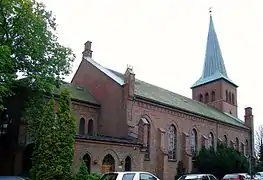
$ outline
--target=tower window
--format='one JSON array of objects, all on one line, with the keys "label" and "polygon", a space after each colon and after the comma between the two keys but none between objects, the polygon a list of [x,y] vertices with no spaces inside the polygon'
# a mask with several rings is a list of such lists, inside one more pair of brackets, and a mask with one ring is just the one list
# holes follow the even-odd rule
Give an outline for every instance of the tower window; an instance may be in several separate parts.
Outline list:
[{"label": "tower window", "polygon": [[231,92],[229,92],[229,103],[232,103],[231,98]]},{"label": "tower window", "polygon": [[209,102],[209,94],[207,92],[205,95],[205,103]]},{"label": "tower window", "polygon": [[203,95],[201,93],[199,96],[199,101],[202,102],[203,102]]},{"label": "tower window", "polygon": [[226,89],[226,102],[228,102],[228,91]]},{"label": "tower window", "polygon": [[212,91],[211,96],[211,101],[215,101],[215,91]]},{"label": "tower window", "polygon": [[233,92],[232,95],[232,104],[235,105],[235,96]]}]

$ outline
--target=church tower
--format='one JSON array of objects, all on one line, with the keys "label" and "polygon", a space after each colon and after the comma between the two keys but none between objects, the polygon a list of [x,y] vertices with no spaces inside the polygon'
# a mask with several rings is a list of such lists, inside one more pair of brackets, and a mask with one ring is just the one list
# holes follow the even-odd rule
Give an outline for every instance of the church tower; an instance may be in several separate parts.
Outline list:
[{"label": "church tower", "polygon": [[191,87],[192,91],[192,98],[201,102],[212,106],[218,109],[223,112],[229,113],[236,117],[237,117],[237,85],[228,77],[226,69],[222,55],[217,37],[214,26],[212,16],[210,10],[210,21],[208,34],[207,39],[205,58],[202,75]]}]

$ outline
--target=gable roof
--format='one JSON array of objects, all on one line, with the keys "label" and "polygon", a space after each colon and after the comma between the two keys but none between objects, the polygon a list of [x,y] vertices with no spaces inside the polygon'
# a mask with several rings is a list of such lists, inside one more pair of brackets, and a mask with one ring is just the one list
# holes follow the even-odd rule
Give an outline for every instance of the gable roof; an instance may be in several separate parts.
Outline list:
[{"label": "gable roof", "polygon": [[[199,115],[212,119],[213,119],[226,123],[248,129],[249,128],[245,125],[243,121],[227,113],[222,112],[215,108],[195,100],[186,97],[181,95],[162,88],[145,82],[138,79],[136,79],[135,82],[135,96],[141,97],[150,100],[157,102],[164,105],[176,108],[193,113]],[[124,79],[124,74],[117,72],[113,70],[107,69],[119,77],[123,79]]]}]

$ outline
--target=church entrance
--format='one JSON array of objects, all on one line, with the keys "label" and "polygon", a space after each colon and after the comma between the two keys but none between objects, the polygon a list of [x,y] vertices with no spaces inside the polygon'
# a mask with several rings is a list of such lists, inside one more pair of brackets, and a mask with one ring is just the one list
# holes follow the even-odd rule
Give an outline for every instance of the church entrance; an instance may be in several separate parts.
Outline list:
[{"label": "church entrance", "polygon": [[125,159],[125,171],[131,171],[131,157],[129,156],[128,155]]},{"label": "church entrance", "polygon": [[112,172],[115,171],[115,161],[113,157],[111,156],[113,155],[108,154],[104,157],[102,165],[102,173],[108,172]]}]

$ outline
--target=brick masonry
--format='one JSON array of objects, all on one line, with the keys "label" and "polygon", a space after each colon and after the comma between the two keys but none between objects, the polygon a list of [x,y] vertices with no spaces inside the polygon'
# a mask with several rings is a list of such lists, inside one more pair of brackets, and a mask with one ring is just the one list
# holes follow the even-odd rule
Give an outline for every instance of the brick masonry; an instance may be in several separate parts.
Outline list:
[{"label": "brick masonry", "polygon": [[[136,97],[134,95],[134,87],[135,75],[128,68],[125,74],[125,85],[121,86],[109,77],[87,61],[83,59],[72,81],[73,84],[87,87],[95,98],[100,102],[100,106],[95,106],[77,102],[73,102],[73,111],[76,117],[77,133],[79,130],[79,119],[84,118],[87,124],[88,120],[92,119],[94,123],[94,132],[120,138],[125,137],[132,131],[135,136],[140,134],[138,125],[143,116],[149,122],[150,132],[150,156],[149,160],[144,160],[144,154],[140,146],[114,143],[105,141],[76,140],[75,145],[74,170],[78,168],[82,159],[85,154],[89,154],[91,158],[91,171],[100,172],[103,159],[108,153],[114,158],[115,164],[115,170],[124,171],[123,162],[128,155],[132,158],[131,166],[132,170],[140,170],[152,172],[164,180],[173,179],[176,174],[178,161],[183,161],[188,172],[192,171],[192,158],[190,154],[189,143],[190,141],[189,136],[194,128],[197,132],[197,148],[200,149],[202,140],[207,141],[208,134],[212,132],[215,138],[215,144],[220,139],[227,135],[228,142],[235,142],[238,137],[239,144],[244,143],[249,139],[249,130],[244,128],[237,127],[227,124],[222,123],[173,108],[164,107]],[[168,142],[168,128],[172,125],[176,126],[176,159],[172,161],[168,160],[167,152]],[[208,85],[204,87],[193,90],[193,98],[195,99],[200,92],[216,90],[216,98],[223,99],[226,84],[220,83]],[[235,105],[228,105],[223,101],[213,105],[219,109],[224,109],[237,108],[237,99]],[[245,118],[246,125],[253,128],[253,115],[251,110]],[[16,162],[21,162],[22,154],[17,154]],[[18,174],[21,169],[18,164],[15,168]],[[89,127],[85,125],[85,133]],[[83,54],[91,54],[84,51]],[[93,163],[95,159],[98,163]],[[233,114],[236,115],[235,109]],[[236,96],[236,91],[233,91]]]}]

